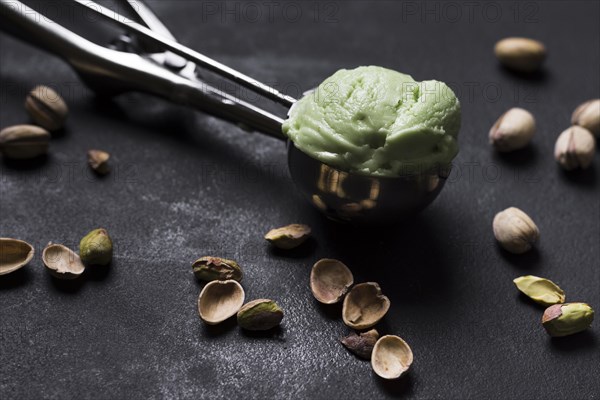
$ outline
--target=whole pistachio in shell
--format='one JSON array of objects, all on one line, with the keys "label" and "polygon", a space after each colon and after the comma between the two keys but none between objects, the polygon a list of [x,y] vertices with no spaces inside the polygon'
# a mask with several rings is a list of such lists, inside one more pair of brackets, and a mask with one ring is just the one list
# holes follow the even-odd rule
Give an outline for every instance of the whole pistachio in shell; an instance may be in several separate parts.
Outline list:
[{"label": "whole pistachio in shell", "polygon": [[67,117],[68,111],[68,107],[60,95],[50,87],[44,86],[36,86],[29,94],[26,99],[25,107],[27,111],[36,124],[50,131],[56,131],[62,128]]},{"label": "whole pistachio in shell", "polygon": [[528,275],[526,276],[522,276],[515,279],[513,281],[517,288],[524,294],[537,303],[546,306],[565,302],[565,292],[553,282],[547,279],[538,277],[536,276]]},{"label": "whole pistachio in shell", "polygon": [[376,343],[379,338],[379,334],[377,330],[373,329],[368,331],[357,334],[355,331],[340,340],[343,345],[350,351],[354,354],[361,358],[369,360],[371,357],[373,349]]},{"label": "whole pistachio in shell", "polygon": [[284,315],[282,310],[275,301],[267,299],[259,299],[246,303],[237,313],[237,322],[240,327],[247,330],[258,331],[271,329],[279,325]]},{"label": "whole pistachio in shell", "polygon": [[87,156],[88,154],[88,164],[97,174],[102,175],[107,175],[110,171],[110,166],[108,162],[111,155],[105,151],[92,149],[88,151]]},{"label": "whole pistachio in shell", "polygon": [[538,241],[540,234],[538,227],[530,217],[520,209],[514,207],[510,207],[497,214],[493,221],[493,231],[496,239],[504,249],[514,254],[521,254],[530,250],[534,244]]},{"label": "whole pistachio in shell", "polygon": [[74,252],[65,246],[60,244],[55,244],[49,243],[43,251],[42,258],[44,264],[50,274],[59,279],[74,279],[79,277],[84,272],[85,268],[78,255]]},{"label": "whole pistachio in shell", "polygon": [[558,304],[548,307],[545,311],[542,318],[542,323],[548,334],[553,337],[559,337],[566,336],[580,332],[590,327],[594,317],[594,311],[587,303],[567,303],[565,304]]},{"label": "whole pistachio in shell", "polygon": [[373,282],[368,282],[355,285],[346,296],[344,299],[342,313],[343,320],[346,325],[354,329],[361,330],[370,328],[382,319],[390,308],[390,300],[383,294],[379,285]]},{"label": "whole pistachio in shell", "polygon": [[413,361],[413,354],[411,349],[407,343],[399,337],[394,335],[387,335],[380,338],[374,346],[371,358],[372,367],[375,373],[382,378],[387,379],[397,379],[408,371]]},{"label": "whole pistachio in shell", "polygon": [[508,152],[520,149],[526,146],[531,140],[535,133],[536,127],[535,119],[531,113],[524,109],[515,107],[508,110],[498,119],[489,131],[489,140],[498,152]]},{"label": "whole pistachio in shell", "polygon": [[283,227],[270,230],[265,236],[265,239],[278,248],[286,250],[295,248],[305,242],[309,237],[312,229],[308,226],[303,224],[291,224]]},{"label": "whole pistachio in shell", "polygon": [[206,256],[198,259],[194,262],[192,266],[194,274],[197,279],[205,281],[222,280],[228,280],[232,279],[241,282],[243,275],[241,267],[235,261],[217,257]]},{"label": "whole pistachio in shell", "polygon": [[226,320],[236,314],[240,309],[244,302],[245,294],[241,285],[236,280],[230,280],[222,281],[216,280],[208,283],[201,292],[198,299],[198,310],[200,318],[208,325],[216,325]]},{"label": "whole pistachio in shell", "polygon": [[50,133],[43,128],[32,125],[18,125],[8,127],[0,131],[0,152],[7,158],[18,160],[24,160],[38,157],[47,153],[50,139]]},{"label": "whole pistachio in shell", "polygon": [[8,274],[21,268],[30,262],[34,254],[34,248],[28,243],[21,240],[9,238],[0,238],[0,275]]},{"label": "whole pistachio in shell", "polygon": [[541,42],[532,39],[519,37],[510,37],[501,40],[496,43],[494,51],[496,56],[501,63],[508,68],[516,71],[528,73],[537,71],[546,57],[546,48]]},{"label": "whole pistachio in shell", "polygon": [[107,265],[112,261],[113,251],[113,244],[111,239],[106,230],[102,228],[99,228],[91,231],[81,239],[79,246],[79,252],[82,262],[86,265]]},{"label": "whole pistachio in shell", "polygon": [[582,127],[574,125],[562,132],[556,141],[554,154],[556,161],[560,164],[562,168],[568,171],[579,168],[586,169],[592,164],[596,147],[595,139],[591,132]]},{"label": "whole pistachio in shell", "polygon": [[600,136],[600,99],[592,99],[582,104],[576,108],[572,115],[571,123],[582,127],[589,130],[591,132],[596,135],[596,137]]},{"label": "whole pistachio in shell", "polygon": [[311,270],[310,279],[310,284],[311,290],[315,298],[320,302],[324,304],[331,304],[338,303],[342,299],[354,282],[352,273],[345,264],[340,261],[333,259],[322,259],[316,262]]}]

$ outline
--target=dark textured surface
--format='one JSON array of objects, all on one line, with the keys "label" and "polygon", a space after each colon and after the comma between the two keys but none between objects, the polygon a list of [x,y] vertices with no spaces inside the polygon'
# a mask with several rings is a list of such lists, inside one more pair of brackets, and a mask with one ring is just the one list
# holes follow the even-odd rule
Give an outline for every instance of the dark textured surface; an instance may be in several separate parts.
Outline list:
[{"label": "dark textured surface", "polygon": [[[112,103],[96,101],[64,63],[0,33],[1,127],[28,121],[22,105],[26,92],[39,82],[58,88],[72,108],[66,131],[52,140],[50,157],[32,165],[0,164],[0,234],[33,242],[37,253],[30,265],[14,274],[0,277],[0,398],[140,398],[358,399],[362,398],[591,399],[600,397],[600,323],[585,333],[561,339],[550,339],[540,325],[542,309],[518,295],[511,279],[532,273],[553,279],[567,292],[567,300],[585,301],[599,310],[600,159],[587,172],[562,173],[551,156],[556,136],[568,125],[571,111],[584,100],[599,96],[599,2],[593,1],[454,3],[454,10],[438,2],[357,1],[340,3],[293,2],[286,19],[281,2],[270,17],[264,3],[253,3],[263,13],[259,19],[242,2],[154,1],[151,5],[182,42],[270,84],[309,89],[339,68],[375,63],[409,73],[418,79],[436,78],[452,83],[464,106],[461,148],[452,178],[436,202],[419,217],[386,231],[357,230],[327,222],[298,196],[286,172],[284,145],[261,135],[250,135],[216,119],[139,95],[125,96]],[[313,300],[308,285],[309,268],[320,257],[340,258],[352,268],[356,281],[378,281],[393,304],[379,331],[399,335],[411,344],[416,357],[410,374],[396,382],[384,382],[374,375],[369,364],[350,355],[336,340],[346,333],[338,307],[321,307]],[[190,262],[207,253],[235,259],[245,268],[244,286],[248,300],[261,297],[275,298],[286,313],[281,329],[270,336],[243,333],[233,322],[211,328],[200,323],[195,306],[201,287],[193,278]],[[44,270],[39,254],[49,240],[75,247],[85,232],[100,226],[107,228],[116,243],[115,259],[109,270],[88,270],[80,281],[67,283],[54,281]],[[529,213],[540,227],[542,240],[535,251],[517,258],[500,251],[493,240],[491,221],[496,212],[514,204]],[[542,39],[551,53],[543,73],[527,80],[499,68],[491,52],[496,39],[511,35],[524,35]],[[539,130],[530,149],[500,157],[487,144],[487,130],[501,113],[515,104],[527,108],[537,117]],[[315,238],[296,252],[273,252],[261,237],[268,229],[292,222],[311,224]],[[102,180],[88,173],[84,152],[93,146],[113,153],[113,173]],[[225,4],[240,13],[223,15]],[[98,23],[88,20],[86,30],[96,30]],[[77,14],[70,18],[75,26],[83,24]],[[216,7],[222,13],[210,14],[207,5]],[[293,15],[298,6],[303,12],[298,21]]]}]

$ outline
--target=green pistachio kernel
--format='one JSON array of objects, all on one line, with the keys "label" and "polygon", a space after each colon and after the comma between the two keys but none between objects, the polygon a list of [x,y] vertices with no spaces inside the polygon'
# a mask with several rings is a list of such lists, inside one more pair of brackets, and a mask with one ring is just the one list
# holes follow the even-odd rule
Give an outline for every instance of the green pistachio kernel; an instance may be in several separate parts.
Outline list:
[{"label": "green pistachio kernel", "polygon": [[241,268],[235,261],[217,257],[206,256],[200,258],[194,262],[192,266],[194,274],[197,279],[205,281],[224,280],[234,280],[241,282],[243,275]]},{"label": "green pistachio kernel", "polygon": [[541,305],[548,306],[565,302],[565,293],[560,287],[553,282],[547,279],[530,275],[519,277],[513,280],[514,283],[519,290],[534,301]]},{"label": "green pistachio kernel", "polygon": [[258,330],[267,330],[278,326],[283,318],[283,311],[273,300],[265,299],[257,299],[246,304],[238,311],[237,316],[238,325],[244,329],[257,331]]},{"label": "green pistachio kernel", "polygon": [[553,305],[546,309],[543,315],[542,323],[548,334],[553,337],[559,337],[574,334],[582,331],[588,328],[592,323],[594,315],[594,311],[587,303],[569,303]]},{"label": "green pistachio kernel", "polygon": [[113,245],[110,237],[105,229],[94,229],[81,239],[79,246],[79,254],[82,262],[86,265],[107,265],[111,262],[113,253]]}]

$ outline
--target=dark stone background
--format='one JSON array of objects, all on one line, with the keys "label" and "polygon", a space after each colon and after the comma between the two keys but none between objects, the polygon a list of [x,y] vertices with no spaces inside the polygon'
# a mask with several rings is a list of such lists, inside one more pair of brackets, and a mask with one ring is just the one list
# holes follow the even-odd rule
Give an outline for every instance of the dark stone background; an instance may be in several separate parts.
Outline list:
[{"label": "dark stone background", "polygon": [[[464,106],[461,150],[449,183],[435,203],[420,216],[388,230],[355,229],[328,222],[300,198],[287,175],[285,147],[273,139],[250,133],[202,114],[141,95],[126,95],[112,102],[96,100],[64,62],[0,33],[1,127],[29,121],[22,106],[26,92],[36,84],[52,85],[62,93],[72,109],[66,130],[53,138],[48,159],[26,165],[0,162],[0,233],[35,243],[36,255],[28,267],[0,279],[0,398],[16,398],[216,398],[357,399],[361,398],[590,399],[600,395],[599,323],[587,332],[561,339],[550,339],[539,324],[543,309],[519,296],[511,279],[524,274],[542,275],[560,284],[570,301],[585,301],[599,310],[600,159],[586,172],[563,173],[553,161],[553,144],[579,102],[599,96],[599,3],[595,1],[459,2],[368,1],[332,2],[294,1],[268,6],[262,2],[168,1],[149,3],[183,43],[263,81],[286,89],[311,88],[339,68],[373,63],[409,73],[419,80],[434,78],[453,84]],[[312,297],[307,282],[311,265],[321,257],[340,258],[352,268],[356,281],[378,281],[393,304],[379,331],[402,336],[412,347],[416,358],[410,374],[396,382],[386,382],[373,375],[369,363],[354,358],[336,340],[347,331],[340,318],[340,307],[321,307]],[[243,333],[233,322],[210,328],[199,320],[195,304],[201,287],[192,276],[190,262],[207,253],[237,259],[245,269],[244,286],[248,300],[265,296],[277,300],[287,313],[280,330],[269,336]],[[108,229],[116,243],[115,259],[109,270],[88,270],[78,282],[56,282],[45,272],[39,255],[46,242],[55,241],[74,247],[86,232],[100,226]],[[514,257],[496,247],[490,225],[495,212],[514,205],[530,213],[542,232],[538,248],[526,255]],[[529,149],[502,156],[491,151],[486,134],[496,118],[511,106],[527,107],[537,117],[538,131]],[[530,78],[513,75],[498,66],[491,49],[499,38],[518,34],[541,39],[550,53],[544,71]],[[300,221],[312,225],[315,238],[296,252],[273,252],[261,237],[269,228]],[[88,173],[85,153],[90,148],[103,148],[113,155],[114,172],[102,180]],[[63,6],[52,10],[88,33],[102,31],[97,20]],[[56,1],[36,2],[39,7],[57,6]]]}]

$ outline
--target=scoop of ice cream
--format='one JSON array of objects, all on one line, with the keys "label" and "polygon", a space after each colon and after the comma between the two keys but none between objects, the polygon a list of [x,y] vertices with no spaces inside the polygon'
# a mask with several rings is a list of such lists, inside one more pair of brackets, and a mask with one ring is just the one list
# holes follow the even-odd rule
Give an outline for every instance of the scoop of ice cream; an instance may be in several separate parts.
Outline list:
[{"label": "scoop of ice cream", "polygon": [[377,66],[369,66],[348,70],[340,70],[326,80],[314,91],[304,96],[290,109],[289,118],[283,123],[283,131],[302,152],[329,165],[348,171],[369,175],[392,177],[439,168],[447,168],[458,152],[457,137],[461,123],[460,103],[451,89],[444,82],[432,81],[417,82],[411,76]]}]

